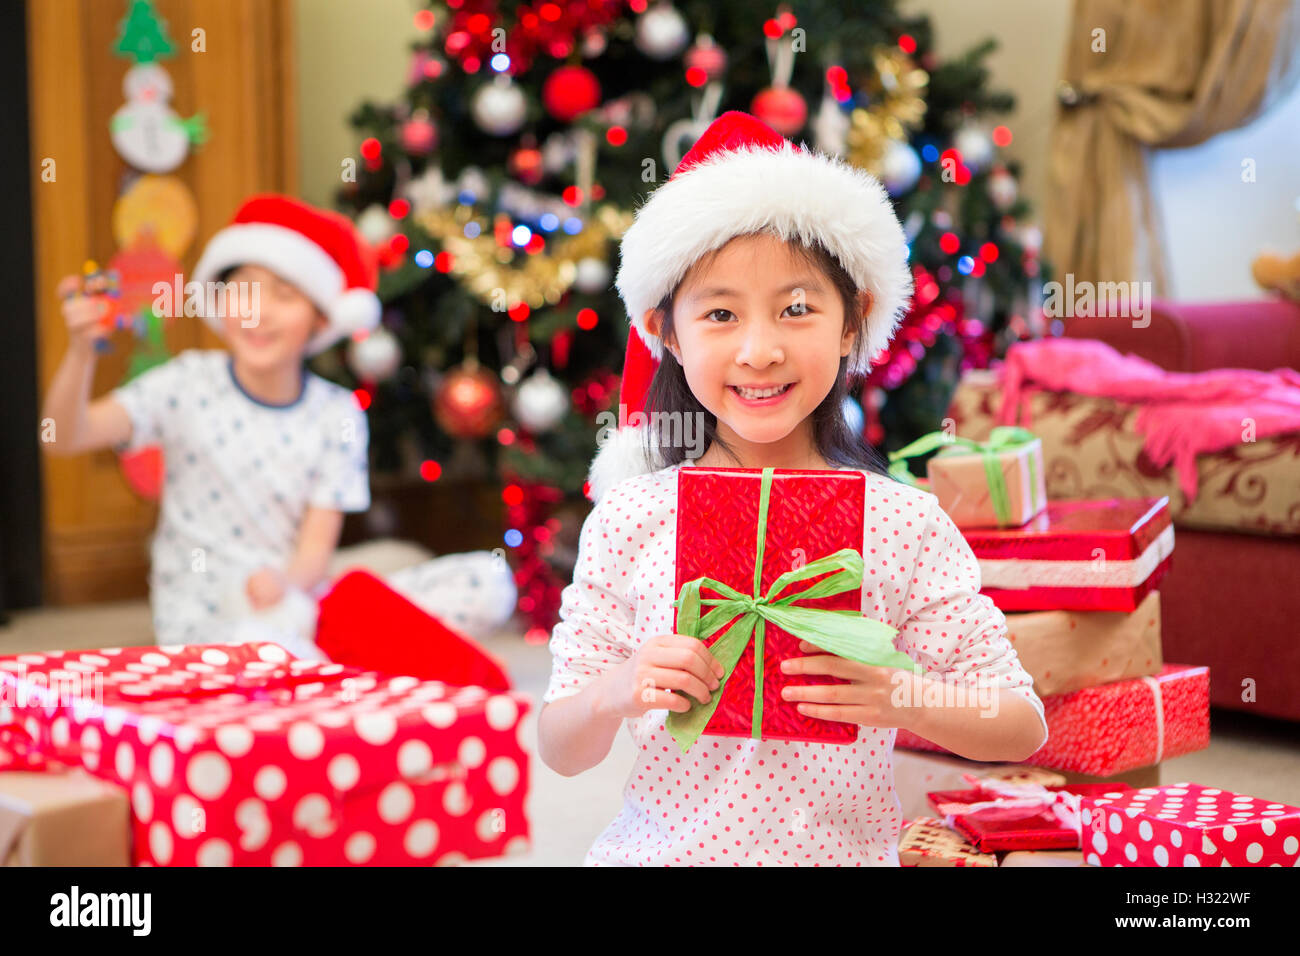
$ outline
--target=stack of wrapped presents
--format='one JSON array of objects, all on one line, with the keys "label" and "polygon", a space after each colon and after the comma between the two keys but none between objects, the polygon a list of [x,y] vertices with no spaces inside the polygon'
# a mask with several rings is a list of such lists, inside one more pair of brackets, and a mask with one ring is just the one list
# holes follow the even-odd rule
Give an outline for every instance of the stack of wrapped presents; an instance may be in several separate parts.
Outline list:
[{"label": "stack of wrapped presents", "polygon": [[[983,592],[1005,613],[1009,636],[1044,705],[1050,738],[1025,767],[995,767],[955,757],[933,743],[900,728],[895,755],[895,782],[907,822],[899,849],[904,865],[971,865],[1132,864],[1153,845],[1137,835],[1152,831],[1156,805],[1166,812],[1160,827],[1173,841],[1180,835],[1173,811],[1186,807],[1190,826],[1207,828],[1219,823],[1240,831],[1242,823],[1273,829],[1269,817],[1300,823],[1300,809],[1261,804],[1252,818],[1239,816],[1249,798],[1207,790],[1203,804],[1189,798],[1193,784],[1158,787],[1161,761],[1205,748],[1209,741],[1209,668],[1165,660],[1161,649],[1159,584],[1173,558],[1174,534],[1167,497],[1047,501],[1041,441],[1022,427],[1000,427],[980,443],[936,432],[893,454],[895,474],[907,481],[906,459],[928,453],[926,484],[967,540],[979,562]],[[1182,854],[1164,850],[1166,864],[1190,862],[1191,840]],[[1192,815],[1211,807],[1225,811],[1221,816]],[[1095,834],[1088,833],[1088,821],[1107,821]],[[1112,807],[1138,808],[1137,815],[1111,811]]]},{"label": "stack of wrapped presents", "polygon": [[[276,643],[262,642],[39,652],[0,658],[0,862],[21,865],[440,865],[525,851],[530,838],[525,804],[530,768],[522,733],[530,698],[513,690],[497,660],[366,575],[348,580],[343,594],[365,599],[364,609],[376,628],[400,619],[427,660],[389,672],[349,665],[347,647],[337,642],[333,661],[296,660]],[[434,679],[429,662],[445,671],[446,680]],[[354,641],[365,636],[350,626]]]}]

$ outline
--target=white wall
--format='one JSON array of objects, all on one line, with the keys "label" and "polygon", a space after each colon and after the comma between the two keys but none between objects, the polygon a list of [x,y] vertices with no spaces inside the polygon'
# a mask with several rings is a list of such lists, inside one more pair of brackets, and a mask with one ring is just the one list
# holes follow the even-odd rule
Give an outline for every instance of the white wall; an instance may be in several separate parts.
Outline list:
[{"label": "white wall", "polygon": [[[1300,91],[1298,87],[1289,97],[1247,127],[1220,135],[1201,145],[1179,150],[1154,151],[1150,166],[1154,195],[1162,222],[1172,297],[1186,300],[1213,301],[1260,298],[1266,294],[1252,280],[1249,264],[1266,248],[1289,256],[1300,251]],[[1243,182],[1243,160],[1253,159],[1255,182]]]}]

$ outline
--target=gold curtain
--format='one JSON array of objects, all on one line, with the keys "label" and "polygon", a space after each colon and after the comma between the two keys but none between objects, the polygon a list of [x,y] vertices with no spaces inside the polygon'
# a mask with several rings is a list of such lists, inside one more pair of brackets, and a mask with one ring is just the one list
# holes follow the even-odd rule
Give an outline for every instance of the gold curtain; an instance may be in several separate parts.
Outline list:
[{"label": "gold curtain", "polygon": [[1076,281],[1111,282],[1152,278],[1158,295],[1165,292],[1165,270],[1146,170],[1146,149],[1191,146],[1248,123],[1290,90],[1300,76],[1300,0],[1075,0],[1058,97],[1059,105],[1049,153],[1049,184],[1043,249],[1058,275],[1073,274]]}]

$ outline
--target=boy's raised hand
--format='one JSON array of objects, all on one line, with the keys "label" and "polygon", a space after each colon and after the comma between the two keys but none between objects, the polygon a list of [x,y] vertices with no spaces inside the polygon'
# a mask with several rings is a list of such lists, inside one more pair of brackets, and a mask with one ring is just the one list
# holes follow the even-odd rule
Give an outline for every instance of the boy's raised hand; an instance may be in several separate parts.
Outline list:
[{"label": "boy's raised hand", "polygon": [[694,702],[684,695],[689,695],[701,703],[708,703],[711,693],[719,688],[724,669],[701,640],[686,635],[666,634],[649,639],[633,657],[608,674],[602,709],[609,715],[634,719],[649,711],[664,708],[678,712],[688,711]]},{"label": "boy's raised hand", "polygon": [[112,308],[111,301],[104,295],[85,295],[81,276],[73,274],[61,279],[56,289],[62,303],[61,309],[69,334],[69,346],[94,350],[95,343],[106,338],[110,331],[108,324],[103,321]]}]

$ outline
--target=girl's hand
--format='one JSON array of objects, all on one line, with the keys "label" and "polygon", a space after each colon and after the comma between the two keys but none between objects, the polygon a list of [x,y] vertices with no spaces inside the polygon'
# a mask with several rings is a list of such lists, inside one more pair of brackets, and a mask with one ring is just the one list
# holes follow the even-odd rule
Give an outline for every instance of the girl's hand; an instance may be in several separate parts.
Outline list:
[{"label": "girl's hand", "polygon": [[93,351],[96,342],[107,337],[110,330],[103,321],[111,309],[110,300],[104,296],[83,294],[82,281],[78,275],[67,275],[58,283],[57,292],[62,301],[61,310],[69,332],[70,348],[76,347]]},{"label": "girl's hand", "polygon": [[724,669],[703,642],[693,637],[679,634],[664,634],[648,640],[633,657],[609,673],[605,691],[602,695],[601,710],[609,716],[636,718],[651,710],[666,708],[678,712],[687,712],[694,703],[683,695],[689,694],[701,703],[708,703],[712,692],[719,688]]},{"label": "girl's hand", "polygon": [[246,591],[250,604],[256,612],[277,604],[285,596],[286,580],[282,572],[272,567],[263,567],[249,576],[246,582]]},{"label": "girl's hand", "polygon": [[[921,701],[920,676],[902,669],[867,665],[831,654],[806,641],[800,641],[800,650],[815,656],[786,659],[781,665],[782,673],[789,675],[829,675],[850,681],[844,684],[786,685],[782,691],[782,699],[797,702],[799,712],[807,716],[874,727],[906,727],[915,711],[905,704]],[[902,687],[908,681],[919,682],[911,687]]]}]

